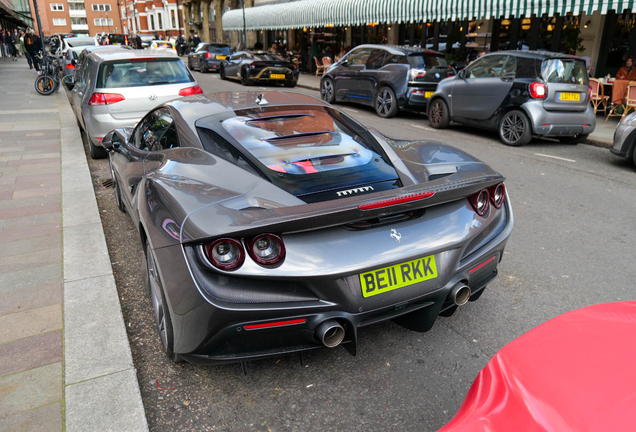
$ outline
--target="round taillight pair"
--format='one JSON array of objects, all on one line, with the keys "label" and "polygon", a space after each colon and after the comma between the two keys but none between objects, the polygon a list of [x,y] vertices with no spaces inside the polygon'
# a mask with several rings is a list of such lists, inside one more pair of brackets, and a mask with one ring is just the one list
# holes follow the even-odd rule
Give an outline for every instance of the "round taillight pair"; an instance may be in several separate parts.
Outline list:
[{"label": "round taillight pair", "polygon": [[[212,265],[223,270],[233,270],[239,268],[243,263],[245,259],[245,254],[242,244],[237,240],[230,238],[221,238],[205,246],[204,249],[206,256]],[[272,234],[261,234],[252,239],[249,243],[249,247],[248,252],[254,261],[263,265],[273,265],[282,261],[285,256],[285,249],[284,244],[281,238]]]},{"label": "round taillight pair", "polygon": [[489,193],[491,201],[495,208],[499,209],[503,205],[505,198],[506,191],[504,183],[500,183],[490,188]]}]

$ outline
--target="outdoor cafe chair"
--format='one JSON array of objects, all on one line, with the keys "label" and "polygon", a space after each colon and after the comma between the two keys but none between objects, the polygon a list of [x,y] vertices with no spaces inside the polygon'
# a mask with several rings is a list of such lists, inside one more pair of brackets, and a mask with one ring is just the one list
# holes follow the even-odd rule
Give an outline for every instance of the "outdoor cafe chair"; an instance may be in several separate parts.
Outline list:
[{"label": "outdoor cafe chair", "polygon": [[[626,102],[625,104],[618,104],[613,106],[609,112],[607,116],[606,121],[611,117],[619,117],[624,118],[627,113],[631,110],[636,110],[636,81],[630,81],[627,87]],[[619,107],[623,107],[623,112],[621,113],[616,112]]]},{"label": "outdoor cafe chair", "polygon": [[332,62],[330,57],[326,56],[322,58],[322,63],[325,69],[325,70],[332,65]]},{"label": "outdoor cafe chair", "polygon": [[321,64],[316,56],[314,56],[314,58],[316,66],[316,76],[323,74],[324,74],[325,68],[325,66]]},{"label": "outdoor cafe chair", "polygon": [[598,108],[602,105],[604,115],[608,114],[607,113],[607,108],[609,104],[609,96],[605,95],[603,83],[599,79],[590,77],[589,79],[590,93],[590,101],[594,108],[594,112],[596,115]]}]

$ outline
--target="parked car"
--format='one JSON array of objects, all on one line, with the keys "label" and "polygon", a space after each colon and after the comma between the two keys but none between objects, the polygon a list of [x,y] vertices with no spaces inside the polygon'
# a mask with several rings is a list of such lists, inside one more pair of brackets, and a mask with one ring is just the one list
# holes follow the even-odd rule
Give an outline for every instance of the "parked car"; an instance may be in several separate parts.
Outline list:
[{"label": "parked car", "polygon": [[224,80],[229,78],[234,79],[239,79],[244,86],[249,86],[257,83],[284,84],[285,87],[295,87],[297,83],[299,75],[299,70],[293,63],[285,60],[277,55],[260,51],[255,52],[243,51],[239,51],[222,61],[219,67],[220,78]]},{"label": "parked car", "polygon": [[97,46],[85,46],[73,47],[69,48],[67,52],[64,56],[64,75],[75,75],[76,66],[80,64],[80,63],[83,58],[82,54],[86,53],[84,56],[89,53],[95,51],[100,51],[118,49],[133,49],[127,46],[95,45]]},{"label": "parked car", "polygon": [[636,416],[629,407],[634,399],[634,384],[636,377],[633,361],[636,356],[636,346],[630,343],[636,330],[636,302],[625,301],[589,306],[560,315],[517,338],[501,349],[479,373],[455,417],[438,432],[561,431],[634,431]]},{"label": "parked car", "polygon": [[172,42],[163,40],[153,40],[149,45],[148,49],[154,52],[159,51],[169,52],[174,55],[178,55],[177,54],[174,44]]},{"label": "parked car", "polygon": [[107,45],[129,45],[129,40],[127,35],[123,34],[115,33],[110,33],[112,34],[107,34],[105,38],[104,39],[104,44]]},{"label": "parked car", "polygon": [[79,124],[86,132],[88,138],[91,157],[95,159],[106,157],[106,153],[101,144],[102,138],[112,129],[120,127],[134,127],[147,112],[159,104],[178,97],[202,93],[199,85],[179,58],[171,54],[157,51],[150,58],[146,51],[110,47],[111,49],[98,50],[82,54],[83,58],[75,75],[64,78],[64,82],[71,92],[72,105]]},{"label": "parked car", "polygon": [[336,63],[326,70],[321,80],[321,98],[329,104],[341,101],[354,102],[373,106],[379,116],[387,118],[395,116],[400,109],[407,110],[425,111],[429,100],[441,79],[454,75],[453,69],[449,67],[443,55],[437,52],[406,47],[390,47],[382,45],[361,45],[350,52]]},{"label": "parked car", "polygon": [[531,51],[503,51],[485,55],[458,73],[456,77],[442,81],[429,103],[428,116],[430,125],[435,128],[446,128],[451,121],[498,131],[501,140],[505,145],[518,146],[526,144],[535,136],[557,138],[562,142],[571,144],[584,142],[595,127],[596,121],[594,111],[589,102],[589,82],[585,61],[577,57],[555,53]]},{"label": "parked car", "polygon": [[55,35],[51,37],[49,43],[51,47],[50,51],[54,55],[58,56],[61,55],[66,55],[67,51],[71,48],[76,48],[92,46],[98,46],[99,44],[96,38],[92,37],[70,37],[67,35],[61,35]]},{"label": "parked car", "polygon": [[231,54],[230,48],[227,44],[209,43],[202,43],[197,47],[196,51],[188,55],[188,67],[191,71],[197,69],[203,73],[205,73],[211,70],[218,70],[222,61],[227,59]]},{"label": "parked car", "polygon": [[270,91],[220,93],[194,96],[164,103],[146,115],[134,129],[117,129],[104,137],[103,144],[109,153],[117,206],[131,215],[145,249],[147,281],[161,341],[170,358],[198,363],[235,362],[342,344],[352,355],[357,351],[357,328],[389,319],[411,330],[429,331],[438,314],[450,315],[461,305],[478,298],[495,276],[513,225],[513,215],[501,174],[466,153],[436,141],[394,141],[319,100],[300,93]]},{"label": "parked car", "polygon": [[150,44],[155,38],[154,34],[143,34],[139,33],[140,38],[142,41],[142,48],[148,48]]},{"label": "parked car", "polygon": [[621,119],[616,128],[613,139],[613,147],[610,149],[611,153],[631,161],[636,165],[636,123],[633,122],[636,118],[636,112],[632,112]]}]

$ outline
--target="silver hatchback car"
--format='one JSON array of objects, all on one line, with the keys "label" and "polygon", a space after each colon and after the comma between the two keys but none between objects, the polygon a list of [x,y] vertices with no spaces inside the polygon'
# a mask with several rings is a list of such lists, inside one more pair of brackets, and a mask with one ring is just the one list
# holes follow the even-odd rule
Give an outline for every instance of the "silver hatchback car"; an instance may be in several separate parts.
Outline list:
[{"label": "silver hatchback car", "polygon": [[614,154],[634,162],[636,165],[636,111],[623,117],[617,126],[613,138],[613,147],[609,150]]},{"label": "silver hatchback car", "polygon": [[189,96],[202,93],[201,88],[180,59],[172,54],[157,52],[150,54],[146,51],[113,49],[109,50],[92,52],[84,57],[78,67],[74,75],[63,78],[66,86],[71,92],[72,105],[80,126],[86,131],[89,142],[90,155],[94,159],[104,158],[107,154],[101,144],[102,138],[113,129],[125,127],[134,127],[147,112],[158,105],[181,96]]}]

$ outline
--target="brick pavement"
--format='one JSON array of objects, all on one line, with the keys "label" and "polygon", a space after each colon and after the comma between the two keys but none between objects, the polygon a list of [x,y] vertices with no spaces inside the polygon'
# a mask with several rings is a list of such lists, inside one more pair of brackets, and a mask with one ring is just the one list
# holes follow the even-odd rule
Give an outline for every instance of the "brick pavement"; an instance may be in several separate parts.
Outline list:
[{"label": "brick pavement", "polygon": [[61,182],[61,130],[56,98],[39,96],[34,89],[35,72],[29,70],[25,60],[17,62],[0,62],[0,431],[63,431],[63,325],[62,302],[63,296]]},{"label": "brick pavement", "polygon": [[26,62],[0,62],[0,432],[67,431],[144,431],[148,429],[105,240],[81,137],[64,90],[52,96],[41,96],[34,91],[35,73],[26,67]]}]

